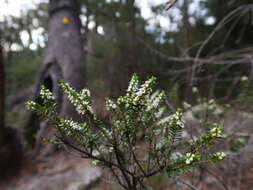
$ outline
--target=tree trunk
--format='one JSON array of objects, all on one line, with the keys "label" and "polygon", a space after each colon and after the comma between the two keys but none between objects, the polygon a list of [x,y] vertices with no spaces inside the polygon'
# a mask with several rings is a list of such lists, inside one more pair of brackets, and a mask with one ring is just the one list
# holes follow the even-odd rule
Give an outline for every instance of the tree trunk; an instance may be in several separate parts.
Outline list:
[{"label": "tree trunk", "polygon": [[[0,131],[4,126],[4,118],[5,106],[5,102],[4,104],[5,100],[4,100],[5,98],[5,80],[4,65],[3,56],[2,47],[0,43]],[[1,30],[0,32],[0,41],[1,39]]]},{"label": "tree trunk", "polygon": [[4,104],[5,92],[5,85],[4,87],[5,82],[4,69],[4,64],[2,48],[1,43],[1,30],[0,32],[0,147],[3,143],[4,139],[4,116],[5,108]]},{"label": "tree trunk", "polygon": [[[5,77],[4,68],[3,49],[0,43],[0,172],[0,180],[7,174],[15,169],[17,169],[21,162],[22,158],[22,147],[19,138],[17,137],[17,133],[14,129],[5,126],[5,121],[4,123],[5,117]],[[2,37],[1,34],[1,30],[0,33],[0,42]]]},{"label": "tree trunk", "polygon": [[[69,83],[77,90],[81,90],[85,84],[85,60],[80,31],[79,6],[76,0],[50,0],[49,9],[50,19],[49,23],[48,44],[45,54],[45,58],[38,75],[37,81],[36,81],[33,100],[36,102],[40,102],[39,94],[41,85],[44,84],[47,88],[51,90],[56,98],[58,104],[61,105],[61,116],[76,119],[80,119],[74,108],[70,103],[65,94],[63,96],[62,91],[59,87],[59,80],[62,79]],[[34,113],[31,113],[25,129],[25,136],[27,141],[32,144],[35,142],[34,135],[40,127],[40,122]]]}]

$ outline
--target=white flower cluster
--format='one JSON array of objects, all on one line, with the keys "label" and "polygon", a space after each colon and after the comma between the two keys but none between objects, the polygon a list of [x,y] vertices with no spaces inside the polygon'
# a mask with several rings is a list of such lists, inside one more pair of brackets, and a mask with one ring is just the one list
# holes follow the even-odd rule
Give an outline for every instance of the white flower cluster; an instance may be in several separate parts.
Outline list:
[{"label": "white flower cluster", "polygon": [[115,150],[114,149],[113,147],[109,147],[109,153],[111,153]]},{"label": "white flower cluster", "polygon": [[176,127],[180,128],[184,128],[184,123],[183,116],[182,112],[178,111],[176,113],[171,116],[170,120],[170,124],[172,125],[176,125]]},{"label": "white flower cluster", "polygon": [[81,96],[84,97],[90,97],[90,91],[87,89],[82,89],[80,93]]},{"label": "white flower cluster", "polygon": [[184,128],[184,122],[182,121],[177,121],[176,123],[178,127],[183,128]]},{"label": "white flower cluster", "polygon": [[151,86],[154,80],[154,78],[152,78],[148,80],[143,84],[142,83],[141,87],[135,95],[135,98],[133,100],[133,104],[136,105],[140,103],[140,102],[144,97],[144,96],[152,91]]},{"label": "white flower cluster", "polygon": [[134,74],[129,84],[127,91],[127,95],[129,96],[130,94],[134,94],[138,89],[138,77]]},{"label": "white flower cluster", "polygon": [[52,101],[56,100],[55,99],[53,96],[53,94],[47,89],[43,86],[42,85],[40,92],[40,96],[44,99]]},{"label": "white flower cluster", "polygon": [[112,100],[108,99],[106,101],[106,107],[108,111],[113,110],[117,108],[117,106]]},{"label": "white flower cluster", "polygon": [[191,153],[187,153],[186,155],[186,159],[185,163],[189,165],[190,164],[195,160],[197,159],[198,161],[200,158],[198,154]]},{"label": "white flower cluster", "polygon": [[71,120],[65,120],[64,119],[63,124],[66,125],[75,130],[81,131],[82,129],[82,128],[78,123]]},{"label": "white flower cluster", "polygon": [[228,154],[223,152],[218,152],[215,154],[213,155],[218,158],[220,160],[222,160],[228,156]]},{"label": "white flower cluster", "polygon": [[94,156],[105,155],[109,153],[111,153],[115,150],[114,149],[111,145],[110,147],[108,146],[102,145],[99,147],[99,151],[93,151],[92,155]]},{"label": "white flower cluster", "polygon": [[224,137],[223,133],[222,132],[222,128],[219,126],[218,126],[214,127],[214,128],[210,130],[210,133],[211,137],[216,137],[220,138]]},{"label": "white flower cluster", "polygon": [[176,160],[182,157],[182,154],[179,152],[175,152],[171,154],[171,158],[172,160]]},{"label": "white flower cluster", "polygon": [[96,118],[96,116],[89,102],[85,100],[82,100],[81,98],[81,102],[77,105],[76,106],[76,110],[79,114],[84,115],[88,112],[87,111],[92,114],[93,114],[94,118]]},{"label": "white flower cluster", "polygon": [[124,103],[125,102],[123,97],[121,95],[117,100],[117,104],[120,105]]},{"label": "white flower cluster", "polygon": [[37,104],[33,101],[28,101],[26,104],[28,110],[35,110],[35,108]]},{"label": "white flower cluster", "polygon": [[168,116],[162,119],[158,122],[158,125],[163,125],[164,123],[166,127],[168,127],[173,126],[174,128],[183,129],[184,127],[184,123],[183,114],[182,112],[178,110],[175,114]]},{"label": "white flower cluster", "polygon": [[100,155],[100,152],[96,150],[95,150],[93,151],[92,152],[92,156],[96,157]]},{"label": "white flower cluster", "polygon": [[154,93],[153,93],[151,97],[149,98],[148,102],[148,106],[146,111],[150,111],[152,109],[157,108],[162,101],[165,93],[162,91],[160,94],[159,91],[158,91]]},{"label": "white flower cluster", "polygon": [[103,132],[104,130],[104,134],[101,135],[104,137],[105,137],[105,136],[111,139],[113,139],[113,135],[112,131],[108,130],[109,129],[104,128]]},{"label": "white flower cluster", "polygon": [[[75,90],[72,88],[71,88],[69,84],[65,83],[61,83],[61,85],[63,89],[67,94],[69,99],[71,102],[76,108],[76,110],[79,114],[84,115],[85,115],[87,111],[93,114],[95,118],[94,112],[91,106],[90,97],[90,91],[87,89],[83,89],[80,93],[80,94],[75,92]],[[75,94],[75,93],[76,93],[76,97]]]},{"label": "white flower cluster", "polygon": [[214,99],[210,99],[208,102],[208,109],[211,110],[215,110],[217,106],[216,103]]},{"label": "white flower cluster", "polygon": [[97,166],[101,163],[100,162],[99,160],[93,160],[92,162],[91,160],[91,165],[96,166]]},{"label": "white flower cluster", "polygon": [[119,131],[121,125],[121,121],[119,120],[113,120],[112,123],[115,127],[116,126],[115,130],[118,131]]},{"label": "white flower cluster", "polygon": [[198,93],[198,88],[197,87],[193,87],[192,90],[193,93]]},{"label": "white flower cluster", "polygon": [[71,88],[69,84],[65,83],[61,83],[61,85],[65,93],[67,93],[68,97],[72,104],[74,104],[74,106],[77,106],[79,103],[77,99],[77,98],[74,97],[72,93],[75,92],[73,88],[72,87]]},{"label": "white flower cluster", "polygon": [[241,82],[245,82],[248,81],[248,77],[246,76],[242,76],[241,78]]}]

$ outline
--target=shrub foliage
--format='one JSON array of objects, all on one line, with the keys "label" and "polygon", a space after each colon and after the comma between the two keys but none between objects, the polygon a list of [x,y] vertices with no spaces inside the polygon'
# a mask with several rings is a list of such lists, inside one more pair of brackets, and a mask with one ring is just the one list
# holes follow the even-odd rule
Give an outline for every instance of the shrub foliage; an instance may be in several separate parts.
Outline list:
[{"label": "shrub foliage", "polygon": [[226,137],[223,133],[223,127],[217,124],[213,124],[213,128],[208,133],[201,136],[195,141],[184,142],[181,138],[181,133],[184,128],[184,123],[182,110],[178,109],[174,114],[170,115],[166,113],[164,105],[164,92],[160,91],[152,92],[152,88],[155,84],[156,78],[152,77],[147,80],[143,84],[139,84],[138,76],[134,74],[130,82],[125,96],[121,96],[116,101],[106,98],[106,107],[110,115],[110,123],[105,123],[99,119],[92,109],[90,92],[87,88],[79,92],[75,91],[71,86],[63,81],[60,82],[61,87],[75,107],[80,116],[84,122],[76,122],[69,118],[62,118],[52,93],[42,85],[41,90],[41,97],[43,101],[39,104],[31,101],[27,102],[27,107],[46,120],[50,126],[56,127],[58,141],[52,143],[60,143],[80,153],[85,158],[91,159],[93,164],[110,170],[111,176],[125,189],[146,189],[145,179],[164,171],[166,171],[169,177],[174,177],[194,167],[205,164],[212,164],[222,160],[228,155],[223,152],[210,153],[209,148],[220,139]]}]

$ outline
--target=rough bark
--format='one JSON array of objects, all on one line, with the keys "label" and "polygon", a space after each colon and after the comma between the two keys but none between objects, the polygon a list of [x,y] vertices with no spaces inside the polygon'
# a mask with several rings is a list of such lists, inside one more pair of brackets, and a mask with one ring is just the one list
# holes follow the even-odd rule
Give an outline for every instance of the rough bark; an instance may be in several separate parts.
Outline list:
[{"label": "rough bark", "polygon": [[[34,95],[34,102],[40,102],[39,94],[41,85],[43,84],[52,91],[61,107],[61,115],[65,117],[70,117],[74,119],[79,119],[79,117],[74,109],[73,105],[71,105],[65,94],[64,95],[59,87],[59,80],[62,79],[69,83],[77,90],[81,90],[85,84],[85,62],[80,31],[79,8],[78,4],[76,0],[50,0],[49,11],[50,16],[48,38],[48,45],[45,54],[45,58],[40,70],[38,76],[35,86]],[[25,131],[25,136],[28,141],[32,143],[35,139],[33,137],[36,132],[39,128],[40,122],[35,114],[31,113]]]}]

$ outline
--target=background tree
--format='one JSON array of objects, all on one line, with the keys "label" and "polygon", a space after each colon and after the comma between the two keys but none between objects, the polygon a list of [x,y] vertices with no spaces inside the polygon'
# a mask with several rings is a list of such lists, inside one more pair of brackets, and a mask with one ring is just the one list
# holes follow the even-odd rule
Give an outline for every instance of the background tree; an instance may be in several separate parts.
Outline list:
[{"label": "background tree", "polygon": [[[79,6],[77,1],[67,0],[51,0],[49,4],[49,12],[50,16],[48,38],[48,44],[45,53],[45,57],[40,69],[35,86],[34,99],[36,102],[40,102],[39,93],[40,86],[43,84],[53,92],[57,98],[58,103],[61,105],[61,115],[78,119],[79,118],[73,107],[67,99],[65,95],[63,97],[59,89],[59,80],[63,79],[72,84],[75,89],[79,90],[83,88],[85,84],[85,64],[84,53],[82,47],[82,42],[80,34]],[[31,113],[25,132],[26,139],[30,142],[34,139],[34,135],[39,128],[44,128],[45,123],[40,126],[35,115]]]},{"label": "background tree", "polygon": [[0,29],[0,152],[1,156],[0,161],[0,170],[2,171],[0,174],[0,181],[7,173],[12,171],[12,169],[16,169],[19,166],[22,159],[22,149],[21,144],[17,136],[16,131],[9,127],[5,126],[5,81],[4,60],[3,56],[2,39],[2,34]]},{"label": "background tree", "polygon": [[[3,52],[2,43],[1,38],[2,40],[2,34],[0,29],[0,123],[1,128],[0,130],[2,130],[3,126],[4,128],[5,112],[5,76],[4,67]],[[0,134],[1,136],[1,132],[0,131]],[[0,138],[1,140],[1,137]]]}]

